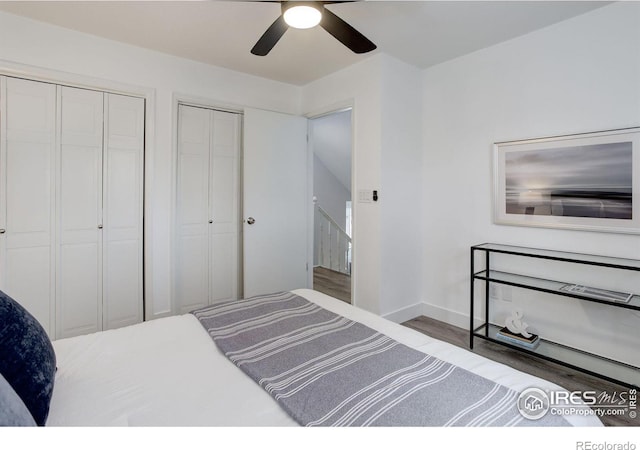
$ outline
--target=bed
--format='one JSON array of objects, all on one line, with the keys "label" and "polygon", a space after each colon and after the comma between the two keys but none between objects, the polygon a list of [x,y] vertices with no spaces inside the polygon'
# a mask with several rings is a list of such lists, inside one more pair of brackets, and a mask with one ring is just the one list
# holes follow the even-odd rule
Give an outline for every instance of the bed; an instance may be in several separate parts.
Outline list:
[{"label": "bed", "polygon": [[[298,426],[297,422],[278,404],[270,394],[247,375],[224,355],[194,314],[184,314],[150,321],[128,327],[53,341],[57,368],[46,426]],[[427,354],[519,392],[533,386],[543,389],[558,390],[558,386],[435,339],[313,290],[301,289],[293,293],[324,309],[371,328],[410,348]],[[569,426],[602,426],[601,422],[593,415],[563,416]]]}]

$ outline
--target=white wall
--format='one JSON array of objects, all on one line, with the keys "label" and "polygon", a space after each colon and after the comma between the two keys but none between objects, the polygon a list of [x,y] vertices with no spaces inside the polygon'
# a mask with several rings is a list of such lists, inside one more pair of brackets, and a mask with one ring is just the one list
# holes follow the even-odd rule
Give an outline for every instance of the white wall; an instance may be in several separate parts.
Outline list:
[{"label": "white wall", "polygon": [[[424,194],[422,205],[424,228],[424,269],[423,290],[429,314],[466,327],[468,322],[469,246],[483,242],[493,242],[624,257],[640,258],[640,236],[503,226],[492,224],[492,146],[493,142],[640,126],[640,3],[620,2],[507,42],[423,71]],[[638,364],[640,360],[640,350],[637,340],[640,314],[622,310],[612,311],[602,306],[558,298],[526,299],[522,292],[513,289],[513,302],[500,305],[506,311],[517,305],[522,306],[529,323],[538,327],[545,336]]]},{"label": "white wall", "polygon": [[[313,194],[315,205],[323,210],[345,233],[347,229],[346,218],[346,205],[347,201],[351,201],[351,196],[350,187],[345,187],[332,171],[328,168],[318,156],[314,153],[313,162]],[[332,243],[332,241],[326,238],[326,235],[321,228],[322,224],[326,225],[326,221],[320,213],[314,210],[313,255],[313,266],[321,266],[332,268],[330,258],[325,255],[323,257],[323,252],[328,250]],[[313,143],[313,130],[310,134]],[[333,244],[337,245],[334,237]],[[323,234],[325,234],[325,238],[321,239]]]},{"label": "white wall", "polygon": [[422,311],[413,307],[422,299],[422,284],[423,270],[422,245],[424,233],[422,222],[422,140],[421,125],[422,121],[421,72],[416,68],[398,60],[387,56],[383,62],[381,186],[380,194],[381,210],[381,278],[392,281],[381,283],[381,312],[394,321],[404,321],[420,315]]},{"label": "white wall", "polygon": [[336,223],[344,230],[346,229],[346,202],[351,200],[351,196],[350,187],[345,187],[338,179],[325,165],[316,155],[314,155],[313,166],[314,176],[313,174],[314,195],[317,199],[317,205],[323,208]]},{"label": "white wall", "polygon": [[146,158],[153,158],[153,173],[146,173],[152,182],[150,196],[152,216],[144,219],[153,223],[151,241],[153,259],[145,264],[152,264],[153,282],[153,311],[147,311],[148,318],[170,312],[170,232],[172,200],[172,175],[174,171],[172,149],[173,134],[172,125],[173,95],[177,93],[211,100],[222,106],[248,106],[297,114],[300,97],[300,87],[276,82],[127,45],[0,12],[0,70],[11,63],[34,66],[33,73],[42,68],[155,89],[155,147],[147,149]]},{"label": "white wall", "polygon": [[362,189],[378,189],[380,184],[381,114],[381,55],[375,55],[347,68],[315,81],[302,88],[301,112],[310,116],[333,111],[349,106],[353,106],[352,116],[353,160],[352,193],[355,199],[352,204],[353,214],[353,247],[352,298],[355,305],[376,313],[380,313],[379,271],[380,267],[380,241],[379,207],[378,203],[361,203],[356,200],[357,190]]},{"label": "white wall", "polygon": [[[302,111],[310,114],[331,110],[349,103],[353,105],[353,185],[354,236],[353,262],[354,304],[397,321],[406,320],[419,314],[422,297],[421,290],[422,256],[420,252],[422,236],[422,217],[420,213],[422,191],[421,150],[421,82],[419,70],[385,54],[377,54],[359,63],[309,84],[302,90]],[[358,202],[358,190],[379,190],[379,201],[368,203]]]}]

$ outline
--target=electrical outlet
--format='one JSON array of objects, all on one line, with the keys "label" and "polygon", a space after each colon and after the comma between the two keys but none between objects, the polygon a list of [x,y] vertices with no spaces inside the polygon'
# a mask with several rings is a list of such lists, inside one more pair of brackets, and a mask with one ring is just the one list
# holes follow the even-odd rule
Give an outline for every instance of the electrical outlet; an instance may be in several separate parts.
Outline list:
[{"label": "electrical outlet", "polygon": [[497,300],[501,299],[500,298],[500,288],[498,285],[494,284],[490,284],[489,289],[489,293],[490,299]]}]

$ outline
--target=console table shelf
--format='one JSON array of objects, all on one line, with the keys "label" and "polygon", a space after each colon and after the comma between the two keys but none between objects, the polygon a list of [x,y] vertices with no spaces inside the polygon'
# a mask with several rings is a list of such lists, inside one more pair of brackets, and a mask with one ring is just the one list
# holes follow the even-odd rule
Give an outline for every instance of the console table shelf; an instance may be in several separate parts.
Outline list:
[{"label": "console table shelf", "polygon": [[610,304],[617,307],[631,309],[640,311],[640,295],[633,295],[628,302],[620,302],[600,299],[596,298],[560,290],[561,288],[569,283],[533,277],[506,272],[491,270],[487,276],[487,270],[483,270],[474,274],[474,278],[491,282],[544,292],[552,294],[605,304]]},{"label": "console table shelf", "polygon": [[[471,308],[470,331],[470,348],[473,348],[474,338],[481,338],[529,354],[629,387],[638,388],[640,384],[640,368],[615,360],[540,338],[540,342],[536,349],[523,348],[498,339],[497,334],[501,327],[490,323],[490,284],[494,283],[602,304],[612,307],[640,311],[640,295],[634,293],[628,300],[623,301],[597,298],[592,295],[584,295],[578,292],[571,292],[561,289],[572,283],[495,270],[491,268],[491,253],[498,253],[544,260],[552,260],[581,265],[597,266],[628,271],[630,275],[636,277],[640,276],[640,261],[637,260],[536,249],[487,243],[471,247],[471,287],[470,298]],[[485,301],[484,324],[475,327],[474,321],[476,281],[484,282]],[[484,269],[479,271],[475,270],[476,252],[484,253]]]}]

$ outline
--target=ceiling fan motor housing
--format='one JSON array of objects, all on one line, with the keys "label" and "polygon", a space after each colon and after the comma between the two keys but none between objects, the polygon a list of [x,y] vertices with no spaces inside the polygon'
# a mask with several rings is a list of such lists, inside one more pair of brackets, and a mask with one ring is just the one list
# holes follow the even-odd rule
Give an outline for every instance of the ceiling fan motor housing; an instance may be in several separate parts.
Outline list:
[{"label": "ceiling fan motor housing", "polygon": [[293,28],[304,29],[312,28],[318,25],[323,18],[324,6],[318,2],[309,2],[283,1],[281,5],[282,16],[287,24]]},{"label": "ceiling fan motor housing", "polygon": [[281,1],[281,11],[283,15],[288,9],[297,6],[306,6],[311,7],[316,9],[322,13],[324,9],[324,6],[322,2],[314,1]]}]

